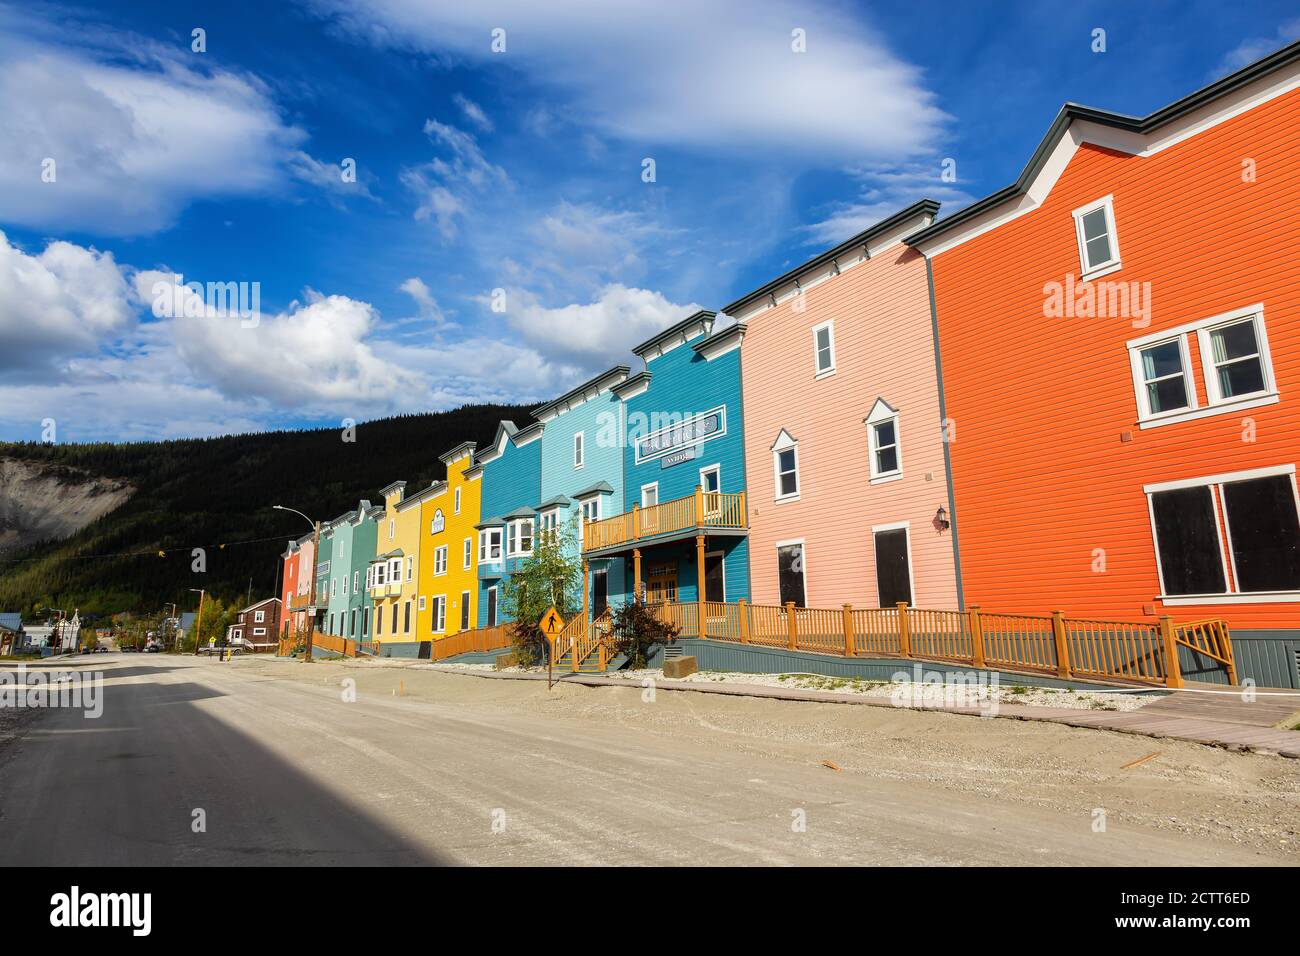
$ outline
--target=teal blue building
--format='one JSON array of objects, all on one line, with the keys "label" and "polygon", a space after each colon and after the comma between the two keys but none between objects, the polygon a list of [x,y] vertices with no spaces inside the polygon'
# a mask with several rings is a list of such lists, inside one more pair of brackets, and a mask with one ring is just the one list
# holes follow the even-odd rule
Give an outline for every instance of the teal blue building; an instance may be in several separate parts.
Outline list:
[{"label": "teal blue building", "polygon": [[533,552],[538,504],[541,500],[541,448],[545,424],[539,421],[519,430],[512,422],[501,421],[491,446],[475,454],[474,463],[465,473],[467,478],[480,477],[482,484],[480,511],[482,518],[476,529],[478,533],[478,627],[490,627],[505,621],[501,600],[505,581]]},{"label": "teal blue building", "polygon": [[621,405],[624,485],[618,512],[635,510],[634,519],[589,526],[584,535],[584,555],[590,566],[621,559],[624,569],[618,587],[611,578],[611,601],[628,599],[639,586],[649,601],[697,602],[703,579],[705,601],[733,601],[749,597],[748,522],[744,497],[745,471],[740,353],[746,326],[735,323],[720,325],[714,312],[700,311],[634,348],[646,368],[610,388]]},{"label": "teal blue building", "polygon": [[378,520],[385,514],[382,506],[372,506],[368,500],[361,500],[357,508],[338,517],[322,526],[322,543],[329,540],[330,568],[326,593],[328,602],[323,630],[327,633],[361,641],[370,641],[371,602],[366,591],[367,570],[376,553]]}]

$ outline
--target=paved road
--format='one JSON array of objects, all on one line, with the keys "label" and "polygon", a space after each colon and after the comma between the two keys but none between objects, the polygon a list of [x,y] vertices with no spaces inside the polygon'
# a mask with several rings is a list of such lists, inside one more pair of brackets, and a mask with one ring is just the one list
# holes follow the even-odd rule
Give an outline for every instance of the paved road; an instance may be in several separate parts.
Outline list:
[{"label": "paved road", "polygon": [[[911,781],[836,772],[804,761],[764,759],[718,744],[491,707],[364,694],[354,703],[341,702],[337,669],[319,664],[320,683],[283,679],[274,666],[257,668],[169,656],[113,655],[75,662],[104,670],[104,713],[95,721],[68,709],[25,714],[16,740],[0,749],[0,864],[669,864],[1207,864],[1258,864],[1262,860],[1246,848],[1206,846],[1171,833],[1112,825],[1098,835],[1080,815],[1005,803]],[[196,810],[206,815],[205,833],[192,829]],[[443,680],[488,684],[470,677],[448,676]],[[796,831],[800,810],[807,827]]]}]

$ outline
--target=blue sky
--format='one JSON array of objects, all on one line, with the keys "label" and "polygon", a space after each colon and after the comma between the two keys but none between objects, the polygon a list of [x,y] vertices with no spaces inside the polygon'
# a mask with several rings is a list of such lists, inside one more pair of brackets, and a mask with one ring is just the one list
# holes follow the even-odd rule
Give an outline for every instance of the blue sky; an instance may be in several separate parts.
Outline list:
[{"label": "blue sky", "polygon": [[[149,439],[319,425],[488,401],[542,400],[629,356],[626,348],[696,307],[716,308],[918,198],[939,199],[945,215],[1013,180],[1065,100],[1138,114],[1149,112],[1300,36],[1295,3],[883,3],[669,0],[444,3],[431,0],[314,0],[10,5],[0,2],[0,439],[37,439],[52,418],[58,441]],[[172,316],[153,307],[159,282],[257,282],[261,312],[256,324],[203,310]],[[957,182],[939,178],[947,158],[956,161]],[[792,30],[804,30],[806,52],[792,51]],[[1105,52],[1092,52],[1094,29],[1105,29]],[[356,182],[344,182],[341,163],[355,160]],[[192,50],[194,28],[205,30],[205,51]],[[504,30],[504,52],[492,50],[494,28]],[[645,159],[654,160],[654,182],[642,181]]]}]

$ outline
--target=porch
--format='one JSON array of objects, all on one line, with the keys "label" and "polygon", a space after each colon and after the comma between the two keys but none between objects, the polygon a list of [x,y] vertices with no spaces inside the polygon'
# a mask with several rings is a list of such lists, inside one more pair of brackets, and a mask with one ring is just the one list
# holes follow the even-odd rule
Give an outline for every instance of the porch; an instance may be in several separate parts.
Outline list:
[{"label": "porch", "polygon": [[696,486],[694,494],[643,508],[635,504],[631,511],[585,524],[583,531],[583,557],[603,557],[626,553],[646,544],[659,544],[674,540],[683,540],[702,534],[746,534],[748,527],[745,493],[704,492],[701,486]]}]

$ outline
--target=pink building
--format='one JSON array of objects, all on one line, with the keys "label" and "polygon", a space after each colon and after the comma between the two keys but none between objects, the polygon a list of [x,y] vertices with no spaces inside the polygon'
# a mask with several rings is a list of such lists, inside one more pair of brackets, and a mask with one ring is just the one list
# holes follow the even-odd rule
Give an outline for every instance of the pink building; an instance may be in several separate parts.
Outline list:
[{"label": "pink building", "polygon": [[926,261],[901,240],[932,222],[939,204],[923,200],[725,307],[725,312],[748,327],[741,355],[752,593],[754,604],[794,603],[807,607],[892,606],[900,600],[922,608],[958,608],[959,593],[953,537],[947,525],[952,511]]}]

